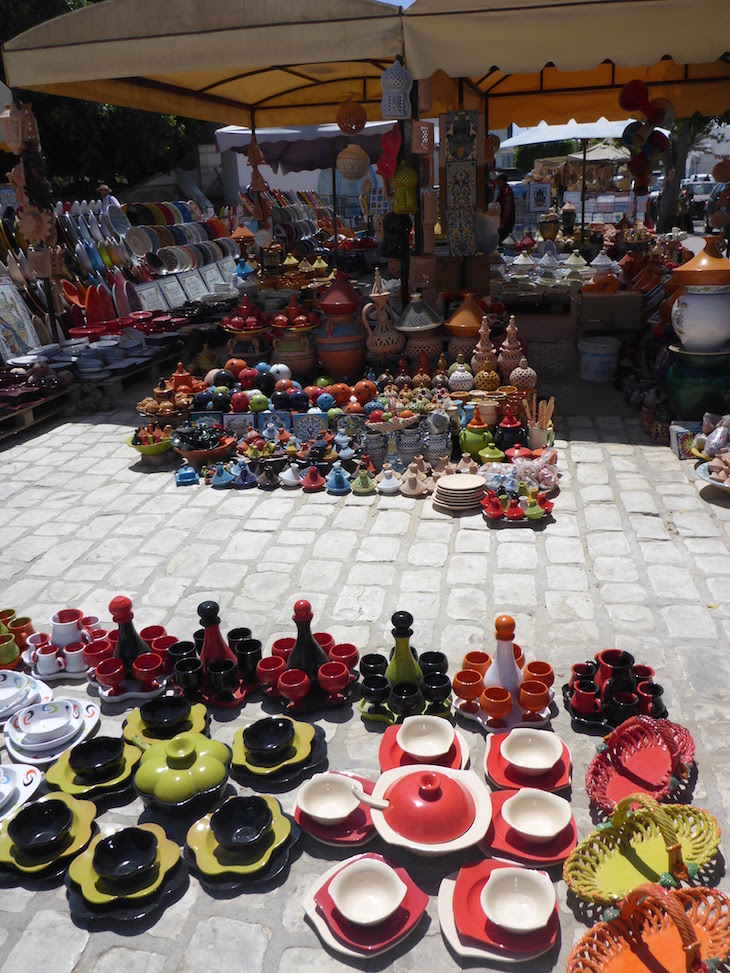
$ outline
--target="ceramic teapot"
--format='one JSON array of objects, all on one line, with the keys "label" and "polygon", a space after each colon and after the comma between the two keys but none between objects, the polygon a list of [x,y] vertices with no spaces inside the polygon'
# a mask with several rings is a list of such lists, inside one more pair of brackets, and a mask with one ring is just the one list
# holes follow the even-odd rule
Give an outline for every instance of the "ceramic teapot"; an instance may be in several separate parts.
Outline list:
[{"label": "ceramic teapot", "polygon": [[474,418],[463,428],[459,434],[459,444],[462,452],[467,453],[477,462],[479,462],[479,452],[491,444],[492,438],[487,425],[483,420],[477,406],[475,410]]}]

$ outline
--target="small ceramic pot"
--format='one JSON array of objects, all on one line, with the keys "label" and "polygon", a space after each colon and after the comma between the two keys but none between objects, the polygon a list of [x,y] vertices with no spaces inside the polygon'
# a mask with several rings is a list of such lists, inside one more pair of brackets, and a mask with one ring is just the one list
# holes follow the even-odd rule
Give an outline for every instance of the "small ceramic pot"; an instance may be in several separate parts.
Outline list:
[{"label": "small ceramic pot", "polygon": [[180,643],[174,636],[165,635],[154,639],[150,646],[152,652],[160,656],[163,664],[163,674],[167,675],[171,673],[173,669],[173,664],[169,654],[169,648]]},{"label": "small ceramic pot", "polygon": [[[16,616],[7,625],[8,630],[14,638],[19,650],[22,651],[27,647],[27,638],[35,632],[30,617],[25,616],[21,617]],[[78,628],[75,635],[78,637]],[[53,643],[58,646],[58,642]]]},{"label": "small ceramic pot", "polygon": [[14,666],[17,662],[20,653],[16,642],[14,636],[10,634],[0,635],[0,667]]},{"label": "small ceramic pot", "polygon": [[359,654],[356,646],[350,643],[338,643],[333,646],[329,653],[330,660],[344,663],[350,673],[356,666],[359,659]]},{"label": "small ceramic pot", "polygon": [[277,689],[280,695],[289,700],[291,708],[298,708],[298,706],[310,690],[310,679],[305,671],[298,669],[288,669],[283,672],[279,678],[277,684]]},{"label": "small ceramic pot", "polygon": [[83,650],[83,656],[85,664],[94,670],[104,659],[111,658],[113,654],[113,647],[107,639],[88,643]]},{"label": "small ceramic pot", "polygon": [[569,682],[571,688],[576,682],[583,681],[593,681],[594,677],[598,671],[599,665],[597,661],[591,660],[585,662],[577,663],[571,666],[571,676]]},{"label": "small ceramic pot", "polygon": [[600,699],[598,693],[598,688],[594,682],[586,679],[582,679],[574,683],[570,702],[572,710],[577,714],[583,717],[590,717],[594,716],[598,713],[600,706]]}]

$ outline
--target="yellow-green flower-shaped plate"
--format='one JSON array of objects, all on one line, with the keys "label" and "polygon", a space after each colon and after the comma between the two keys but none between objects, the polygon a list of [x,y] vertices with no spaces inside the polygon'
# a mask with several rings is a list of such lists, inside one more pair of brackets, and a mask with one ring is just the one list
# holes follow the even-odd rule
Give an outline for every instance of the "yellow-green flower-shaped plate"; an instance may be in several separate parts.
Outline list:
[{"label": "yellow-green flower-shaped plate", "polygon": [[279,802],[269,795],[261,795],[272,811],[272,826],[273,840],[260,857],[253,861],[244,861],[241,855],[229,851],[218,844],[211,829],[210,823],[213,811],[206,815],[194,824],[187,833],[186,842],[194,855],[197,866],[203,874],[213,878],[230,874],[249,876],[256,874],[267,866],[274,853],[288,840],[291,833],[291,822],[282,814]]},{"label": "yellow-green flower-shaped plate", "polygon": [[163,740],[149,747],[142,756],[134,776],[134,786],[142,797],[152,800],[164,807],[179,807],[205,794],[213,793],[226,782],[232,754],[228,746],[197,733],[181,733],[168,740]]},{"label": "yellow-green flower-shaped plate", "polygon": [[72,813],[72,822],[69,830],[70,842],[61,850],[51,850],[41,858],[24,853],[13,844],[7,832],[7,824],[15,815],[4,820],[0,826],[0,864],[30,875],[41,872],[56,864],[69,860],[83,851],[91,839],[93,830],[92,825],[97,812],[96,806],[92,802],[80,800],[63,792],[59,792],[40,797],[39,802],[50,800],[60,800],[68,806]]},{"label": "yellow-green flower-shaped plate", "polygon": [[233,767],[245,770],[252,775],[267,776],[279,773],[285,768],[296,766],[304,762],[310,755],[314,738],[314,728],[311,724],[292,720],[295,731],[290,750],[294,750],[289,757],[276,764],[261,764],[254,761],[244,748],[243,739],[243,729],[239,729],[234,736],[232,745],[233,755]]},{"label": "yellow-green flower-shaped plate", "polygon": [[92,906],[102,906],[127,900],[145,899],[156,892],[180,859],[180,850],[177,844],[167,838],[162,827],[154,824],[145,824],[137,826],[142,830],[149,831],[157,837],[158,845],[154,868],[155,877],[146,887],[132,891],[116,890],[111,883],[100,878],[95,871],[93,865],[94,852],[98,843],[120,828],[112,828],[94,837],[88,848],[72,862],[68,875],[71,880],[79,889],[85,901]]},{"label": "yellow-green flower-shaped plate", "polygon": [[[139,708],[135,708],[127,716],[123,725],[123,738],[144,752],[152,745],[158,744],[167,738],[160,737],[147,728],[142,719]],[[204,733],[207,727],[207,710],[204,704],[199,703],[192,705],[188,720],[178,732]]]},{"label": "yellow-green flower-shaped plate", "polygon": [[123,756],[123,764],[121,772],[108,780],[91,782],[76,774],[69,764],[69,756],[70,750],[65,751],[51,767],[46,772],[46,782],[50,788],[77,797],[90,796],[100,794],[106,791],[118,789],[127,781],[131,781],[132,774],[141,757],[142,753],[140,749],[127,743],[124,747]]}]

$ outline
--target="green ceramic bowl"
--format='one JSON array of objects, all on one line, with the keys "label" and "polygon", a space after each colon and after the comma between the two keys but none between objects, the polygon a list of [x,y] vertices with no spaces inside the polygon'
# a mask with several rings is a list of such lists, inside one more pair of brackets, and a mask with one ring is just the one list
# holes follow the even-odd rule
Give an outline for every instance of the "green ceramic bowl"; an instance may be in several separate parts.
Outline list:
[{"label": "green ceramic bowl", "polygon": [[157,443],[153,443],[148,445],[136,444],[132,442],[133,436],[129,436],[125,441],[127,445],[144,455],[158,455],[167,451],[171,448],[170,439],[164,439]]}]

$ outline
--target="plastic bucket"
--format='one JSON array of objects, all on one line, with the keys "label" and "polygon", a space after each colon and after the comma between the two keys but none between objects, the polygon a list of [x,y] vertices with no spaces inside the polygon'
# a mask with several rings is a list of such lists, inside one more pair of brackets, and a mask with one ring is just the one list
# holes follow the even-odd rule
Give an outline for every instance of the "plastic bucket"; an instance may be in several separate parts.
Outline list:
[{"label": "plastic bucket", "polygon": [[605,382],[613,379],[618,363],[621,345],[620,340],[606,336],[584,338],[577,343],[581,356],[580,378],[587,381],[598,382]]}]

